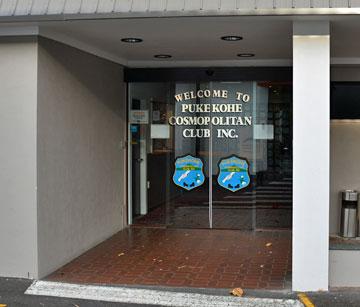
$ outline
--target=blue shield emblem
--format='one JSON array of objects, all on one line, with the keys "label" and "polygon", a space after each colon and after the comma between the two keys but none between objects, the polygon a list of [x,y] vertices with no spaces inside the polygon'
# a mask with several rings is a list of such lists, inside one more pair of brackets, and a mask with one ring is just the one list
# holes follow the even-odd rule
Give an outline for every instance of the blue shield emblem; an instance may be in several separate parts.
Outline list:
[{"label": "blue shield emblem", "polygon": [[177,158],[175,162],[175,171],[173,176],[173,180],[175,184],[189,191],[203,184],[205,180],[205,177],[203,171],[203,163],[200,158],[196,158],[190,155],[185,156]]},{"label": "blue shield emblem", "polygon": [[219,165],[219,172],[217,182],[218,180],[219,185],[233,192],[240,190],[248,186],[250,183],[249,166],[247,160],[238,157],[234,155],[230,157],[220,160]]}]

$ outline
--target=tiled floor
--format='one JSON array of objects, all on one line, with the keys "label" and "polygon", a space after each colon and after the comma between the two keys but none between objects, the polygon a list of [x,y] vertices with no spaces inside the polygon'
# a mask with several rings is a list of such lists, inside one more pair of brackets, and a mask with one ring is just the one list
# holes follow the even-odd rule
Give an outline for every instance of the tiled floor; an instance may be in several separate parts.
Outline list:
[{"label": "tiled floor", "polygon": [[142,228],[129,228],[120,232],[47,277],[48,280],[83,283],[137,284],[142,285],[157,285],[170,286],[228,288],[235,287],[252,288],[281,289],[290,287],[291,269],[291,231],[283,231],[248,232],[235,230],[178,229]]}]

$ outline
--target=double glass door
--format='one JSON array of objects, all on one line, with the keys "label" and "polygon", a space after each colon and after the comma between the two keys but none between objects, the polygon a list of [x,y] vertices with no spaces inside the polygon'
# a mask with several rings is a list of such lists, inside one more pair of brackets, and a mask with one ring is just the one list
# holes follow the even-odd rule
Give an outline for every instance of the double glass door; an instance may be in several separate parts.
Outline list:
[{"label": "double glass door", "polygon": [[163,225],[169,227],[239,229],[252,230],[262,228],[290,228],[292,212],[292,138],[291,121],[292,115],[291,84],[279,84],[268,82],[247,81],[241,82],[171,83],[129,83],[129,224],[152,225]]}]

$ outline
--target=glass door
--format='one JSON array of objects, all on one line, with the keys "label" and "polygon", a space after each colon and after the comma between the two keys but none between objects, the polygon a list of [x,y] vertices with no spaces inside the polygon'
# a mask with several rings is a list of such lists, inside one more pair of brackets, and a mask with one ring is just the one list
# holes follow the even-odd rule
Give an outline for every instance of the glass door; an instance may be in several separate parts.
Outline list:
[{"label": "glass door", "polygon": [[[184,108],[180,100],[176,100],[177,93],[189,93],[197,91],[198,85],[194,83],[131,83],[129,88],[129,181],[131,188],[129,188],[129,224],[173,227],[182,228],[209,228],[209,145],[210,135],[207,135],[208,127],[188,120],[198,113],[191,108]],[[196,105],[200,103],[199,99],[190,98],[192,104]]]},{"label": "glass door", "polygon": [[291,121],[292,115],[291,84],[268,82],[247,81],[243,82],[162,83],[133,83],[129,85],[129,183],[129,222],[133,224],[150,225],[183,228],[212,228],[252,230],[262,228],[290,228],[292,218],[292,138]]}]

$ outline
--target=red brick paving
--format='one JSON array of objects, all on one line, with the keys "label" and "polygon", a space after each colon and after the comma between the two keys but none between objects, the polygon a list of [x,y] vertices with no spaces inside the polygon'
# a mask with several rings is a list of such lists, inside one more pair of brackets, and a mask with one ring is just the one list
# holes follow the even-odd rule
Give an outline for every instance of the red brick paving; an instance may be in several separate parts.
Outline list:
[{"label": "red brick paving", "polygon": [[[256,232],[233,230],[177,229],[141,228],[129,228],[122,231],[85,253],[46,278],[48,280],[81,283],[94,283],[125,284],[223,288],[239,287],[248,288],[277,289],[290,288],[289,279],[291,275],[291,231],[272,231]],[[268,242],[271,246],[265,247]]]}]

